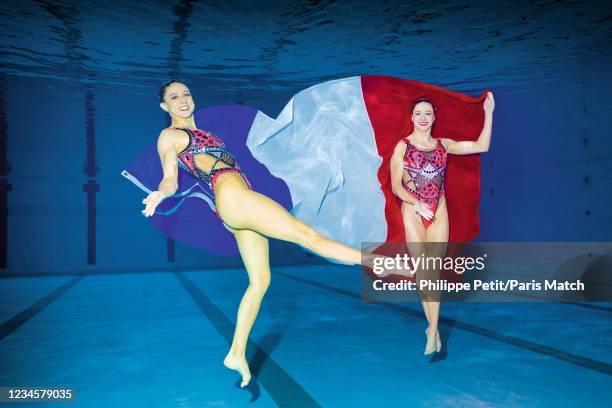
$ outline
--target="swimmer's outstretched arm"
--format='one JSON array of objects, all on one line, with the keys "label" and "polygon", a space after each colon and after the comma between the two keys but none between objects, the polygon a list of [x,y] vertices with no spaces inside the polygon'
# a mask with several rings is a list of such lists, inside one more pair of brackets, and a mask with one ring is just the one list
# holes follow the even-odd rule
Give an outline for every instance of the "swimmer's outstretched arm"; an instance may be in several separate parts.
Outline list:
[{"label": "swimmer's outstretched arm", "polygon": [[160,134],[157,145],[163,171],[163,178],[158,186],[158,190],[151,193],[141,202],[147,205],[142,212],[147,217],[153,215],[157,206],[166,198],[173,195],[178,188],[178,170],[177,153],[175,147],[175,135],[171,129],[165,129]]},{"label": "swimmer's outstretched arm", "polygon": [[491,140],[493,117],[493,111],[495,106],[493,94],[489,91],[483,106],[485,113],[484,125],[478,140],[474,141],[455,141],[451,139],[441,139],[443,144],[449,154],[459,154],[457,155],[488,152]]}]

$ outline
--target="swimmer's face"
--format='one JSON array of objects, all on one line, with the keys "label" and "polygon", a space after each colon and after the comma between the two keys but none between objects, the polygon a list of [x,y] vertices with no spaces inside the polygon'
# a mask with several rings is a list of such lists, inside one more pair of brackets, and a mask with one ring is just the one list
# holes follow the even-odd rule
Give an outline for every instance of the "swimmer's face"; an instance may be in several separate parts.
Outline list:
[{"label": "swimmer's face", "polygon": [[195,107],[194,101],[188,88],[183,84],[179,82],[175,82],[168,86],[165,92],[163,102],[159,105],[163,110],[167,112],[173,117],[189,118],[193,114]]},{"label": "swimmer's face", "polygon": [[412,114],[412,121],[414,125],[415,129],[423,131],[430,130],[435,120],[435,116],[433,107],[430,103],[426,102],[420,102],[414,106]]}]

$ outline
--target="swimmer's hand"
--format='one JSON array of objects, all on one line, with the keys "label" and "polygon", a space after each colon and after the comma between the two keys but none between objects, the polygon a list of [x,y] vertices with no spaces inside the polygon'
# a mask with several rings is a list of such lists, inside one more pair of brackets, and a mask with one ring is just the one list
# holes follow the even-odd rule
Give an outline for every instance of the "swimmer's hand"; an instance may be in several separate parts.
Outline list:
[{"label": "swimmer's hand", "polygon": [[414,209],[416,213],[427,220],[431,221],[434,217],[433,213],[425,203],[421,201],[419,201],[415,204],[414,205]]},{"label": "swimmer's hand", "polygon": [[494,98],[492,92],[488,92],[485,100],[483,106],[483,108],[486,114],[492,114],[495,108],[495,103]]},{"label": "swimmer's hand", "polygon": [[152,216],[155,212],[155,208],[167,197],[162,191],[153,191],[141,202],[146,205],[145,209],[141,211],[144,216],[148,217]]}]

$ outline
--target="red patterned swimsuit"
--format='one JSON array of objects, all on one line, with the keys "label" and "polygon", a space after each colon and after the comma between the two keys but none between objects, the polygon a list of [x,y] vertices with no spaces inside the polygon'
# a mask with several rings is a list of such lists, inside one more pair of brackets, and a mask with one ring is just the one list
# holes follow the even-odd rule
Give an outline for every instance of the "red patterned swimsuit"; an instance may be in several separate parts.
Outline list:
[{"label": "red patterned swimsuit", "polygon": [[[402,183],[406,190],[419,200],[424,202],[433,213],[435,215],[439,200],[443,196],[445,191],[444,186],[447,158],[447,154],[446,150],[439,139],[435,139],[437,142],[436,146],[431,150],[426,151],[420,150],[410,143],[407,138],[403,139],[407,146],[404,156],[404,161],[403,168],[409,173],[411,180],[403,180]],[[421,218],[426,229],[431,223],[431,221]],[[411,181],[414,183],[415,189],[408,186]]]},{"label": "red patterned swimsuit", "polygon": [[[180,167],[186,170],[207,183],[212,193],[214,190],[215,183],[219,175],[228,172],[235,172],[241,175],[251,189],[250,183],[240,168],[234,157],[226,147],[222,140],[211,133],[197,129],[177,128],[186,132],[189,136],[189,143],[185,149],[178,154],[178,163]],[[195,162],[195,158],[200,155],[206,155],[210,156],[213,162],[209,169],[203,169],[197,166]]]}]

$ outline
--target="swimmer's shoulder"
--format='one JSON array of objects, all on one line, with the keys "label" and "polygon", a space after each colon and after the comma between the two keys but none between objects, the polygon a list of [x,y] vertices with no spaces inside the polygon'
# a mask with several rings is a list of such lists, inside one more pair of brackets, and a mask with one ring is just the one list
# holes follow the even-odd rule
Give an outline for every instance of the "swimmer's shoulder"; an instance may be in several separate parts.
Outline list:
[{"label": "swimmer's shoulder", "polygon": [[177,128],[169,127],[162,130],[158,138],[158,149],[165,149],[172,147],[177,153],[185,149],[189,143],[189,138],[188,134],[184,131]]},{"label": "swimmer's shoulder", "polygon": [[399,140],[394,149],[394,154],[403,154],[406,150],[408,146],[408,142],[407,142],[406,138],[403,138]]}]

